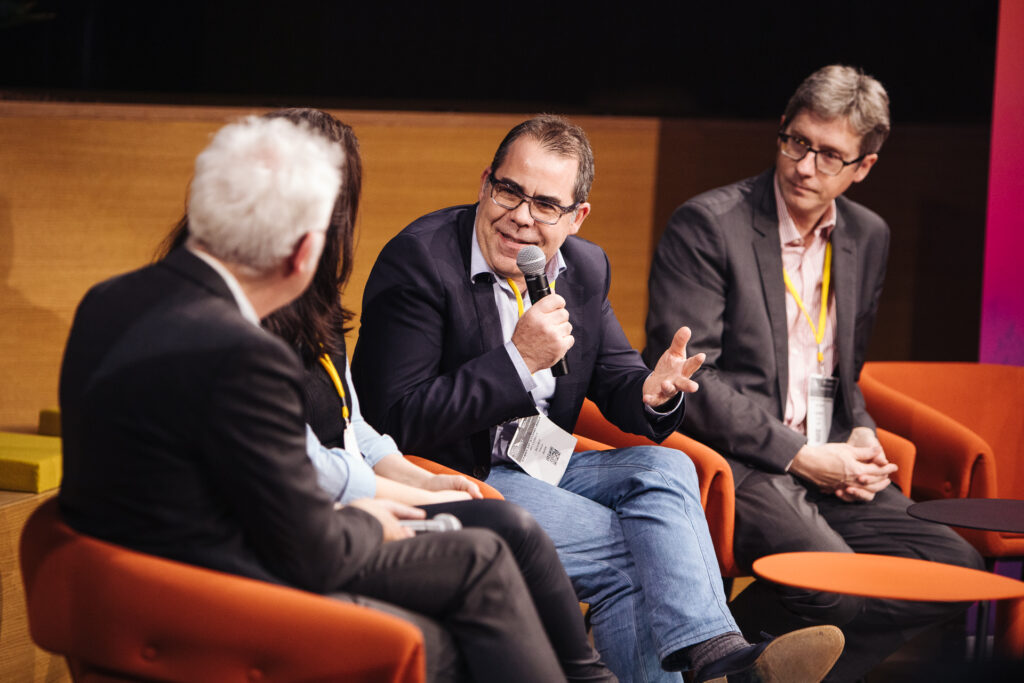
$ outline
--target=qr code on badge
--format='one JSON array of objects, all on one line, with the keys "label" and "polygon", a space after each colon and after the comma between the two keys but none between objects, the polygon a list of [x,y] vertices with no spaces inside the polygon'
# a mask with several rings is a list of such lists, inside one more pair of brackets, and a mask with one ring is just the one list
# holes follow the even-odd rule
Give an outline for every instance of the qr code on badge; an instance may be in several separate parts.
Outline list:
[{"label": "qr code on badge", "polygon": [[559,450],[553,447],[548,447],[548,453],[546,459],[549,463],[553,465],[557,465],[559,457]]}]

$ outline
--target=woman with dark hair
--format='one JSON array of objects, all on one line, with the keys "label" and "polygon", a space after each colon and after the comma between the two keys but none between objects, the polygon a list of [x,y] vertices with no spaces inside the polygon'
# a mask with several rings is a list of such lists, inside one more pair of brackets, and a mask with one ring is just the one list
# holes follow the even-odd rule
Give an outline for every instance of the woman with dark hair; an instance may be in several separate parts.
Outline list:
[{"label": "woman with dark hair", "polygon": [[[510,546],[565,675],[569,681],[616,681],[588,640],[574,590],[558,558],[554,545],[530,514],[507,501],[483,500],[476,484],[461,475],[436,475],[405,460],[390,437],[378,433],[362,419],[348,366],[344,337],[353,314],[341,305],[341,292],[352,270],[354,230],[361,187],[361,164],[358,142],[351,128],[325,112],[309,109],[285,109],[266,114],[304,122],[342,145],[345,155],[342,186],[333,211],[316,275],[308,289],[294,302],[263,320],[263,325],[290,343],[298,352],[306,370],[303,390],[307,421],[307,450],[317,470],[319,483],[340,505],[364,497],[377,497],[423,507],[429,518],[444,512],[456,516],[464,526],[490,528]],[[161,256],[187,242],[189,222],[185,216],[160,247]]]}]

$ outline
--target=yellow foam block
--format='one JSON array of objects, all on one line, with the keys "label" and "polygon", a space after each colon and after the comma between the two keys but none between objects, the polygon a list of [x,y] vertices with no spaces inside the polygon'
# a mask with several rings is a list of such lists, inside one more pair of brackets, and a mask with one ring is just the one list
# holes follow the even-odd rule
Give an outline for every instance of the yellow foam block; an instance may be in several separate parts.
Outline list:
[{"label": "yellow foam block", "polygon": [[0,433],[0,488],[4,489],[37,493],[56,488],[60,485],[62,470],[61,439],[57,437],[11,433]]}]

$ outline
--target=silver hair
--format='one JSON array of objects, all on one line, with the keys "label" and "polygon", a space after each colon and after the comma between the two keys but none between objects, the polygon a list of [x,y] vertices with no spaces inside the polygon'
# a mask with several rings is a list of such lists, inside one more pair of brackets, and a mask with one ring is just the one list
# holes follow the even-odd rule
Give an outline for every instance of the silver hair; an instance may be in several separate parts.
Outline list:
[{"label": "silver hair", "polygon": [[846,117],[857,136],[861,136],[860,154],[878,153],[890,130],[889,98],[881,83],[858,68],[841,65],[830,65],[819,69],[804,80],[788,102],[784,115],[786,122],[792,121],[800,112],[805,110],[825,120],[833,120]]},{"label": "silver hair", "polygon": [[343,152],[340,146],[304,125],[299,125],[287,119],[250,116],[218,130],[210,143],[197,157],[188,200],[189,240],[219,259],[259,274],[267,273],[277,267],[290,255],[301,238],[307,233],[326,231],[341,184],[341,167]]}]

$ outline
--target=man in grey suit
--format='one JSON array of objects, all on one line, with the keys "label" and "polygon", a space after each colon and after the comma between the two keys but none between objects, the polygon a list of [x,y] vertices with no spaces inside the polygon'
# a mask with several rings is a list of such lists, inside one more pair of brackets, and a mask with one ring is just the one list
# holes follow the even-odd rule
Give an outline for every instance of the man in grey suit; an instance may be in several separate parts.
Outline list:
[{"label": "man in grey suit", "polygon": [[[742,567],[769,553],[807,550],[876,553],[927,559],[979,568],[983,566],[978,554],[950,529],[911,519],[904,510],[912,502],[889,481],[897,466],[888,462],[857,384],[884,280],[890,230],[883,219],[865,207],[842,197],[848,187],[867,178],[889,129],[888,95],[877,80],[852,67],[833,65],[820,69],[805,80],[788,103],[778,134],[776,166],[761,175],[701,194],[676,209],[660,242],[652,264],[645,361],[660,357],[681,321],[692,328],[691,347],[708,354],[680,430],[719,450],[730,462],[736,483],[736,558]],[[856,680],[922,628],[958,613],[963,606],[872,600],[756,584],[739,595],[732,608],[744,631],[785,630],[812,622],[842,625],[848,645],[827,680]]]}]

